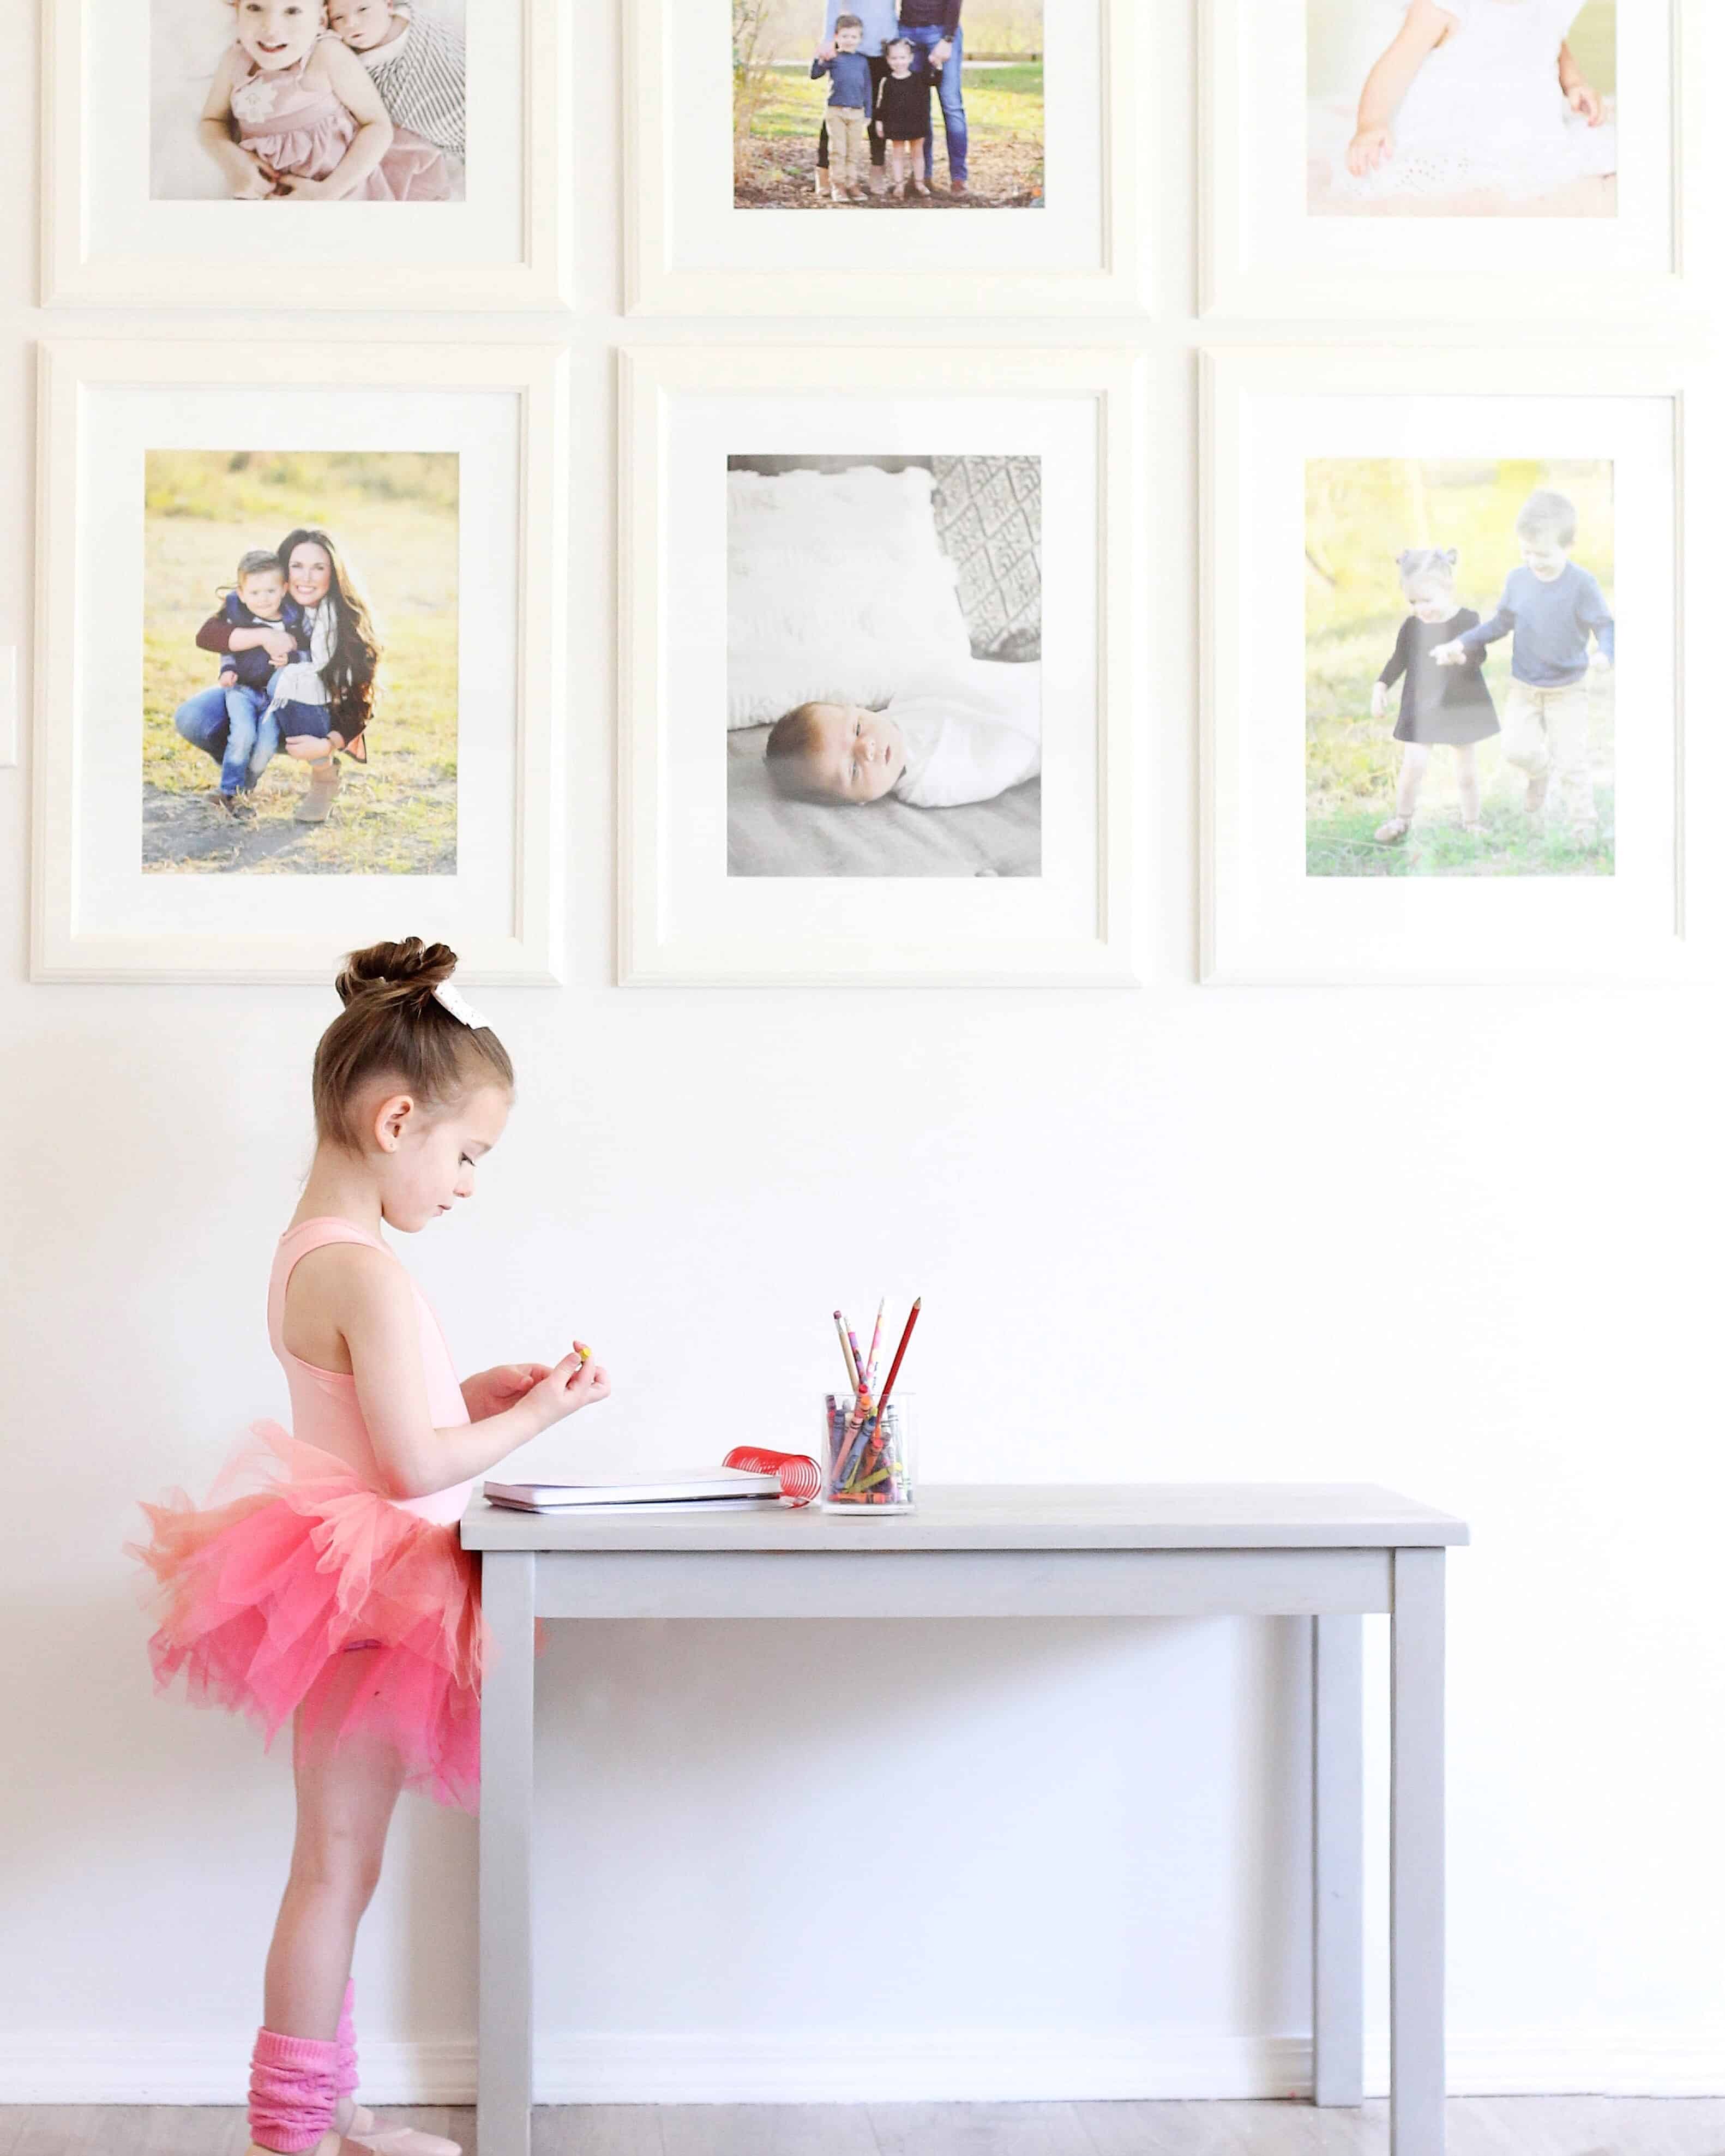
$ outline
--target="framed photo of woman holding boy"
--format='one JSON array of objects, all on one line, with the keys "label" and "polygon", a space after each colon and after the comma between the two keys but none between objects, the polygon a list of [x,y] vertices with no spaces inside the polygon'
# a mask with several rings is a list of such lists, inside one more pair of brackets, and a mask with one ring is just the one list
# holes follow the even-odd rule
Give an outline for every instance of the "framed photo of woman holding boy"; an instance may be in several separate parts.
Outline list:
[{"label": "framed photo of woman holding boy", "polygon": [[317,979],[353,937],[383,932],[408,901],[495,980],[552,980],[558,966],[563,583],[562,363],[555,352],[484,347],[291,346],[274,362],[243,346],[86,343],[44,346],[40,425],[44,534],[39,620],[34,978]]},{"label": "framed photo of woman holding boy", "polygon": [[1260,349],[1206,354],[1209,556],[1206,566],[1203,971],[1209,980],[1445,981],[1680,978],[1699,963],[1691,927],[1707,865],[1683,844],[1686,798],[1701,799],[1717,755],[1700,724],[1683,625],[1718,553],[1704,519],[1685,507],[1684,470],[1712,436],[1710,410],[1675,359],[1645,354]]},{"label": "framed photo of woman holding boy", "polygon": [[1139,13],[1127,0],[633,0],[626,13],[629,310],[632,312],[840,316],[855,310],[860,278],[870,280],[891,316],[1124,311],[1138,305],[1144,277],[1141,175],[1147,131],[1135,105]]},{"label": "framed photo of woman holding boy", "polygon": [[555,303],[567,297],[567,128],[556,97],[566,32],[555,0],[146,0],[116,13],[81,0],[49,0],[44,13],[44,284],[45,301],[157,301],[168,290],[180,304],[307,310],[413,305],[441,308]]},{"label": "framed photo of woman holding boy", "polygon": [[621,449],[624,524],[619,975],[625,983],[1130,983],[1135,977],[1134,806],[1130,780],[1137,378],[1131,355],[1092,352],[719,348],[635,350],[626,355]]},{"label": "framed photo of woman holding boy", "polygon": [[1695,152],[1700,141],[1698,0],[1214,0],[1203,13],[1204,32],[1204,311],[1438,319],[1454,313],[1588,317],[1603,287],[1617,307],[1671,308],[1679,300],[1686,225],[1698,198]]}]

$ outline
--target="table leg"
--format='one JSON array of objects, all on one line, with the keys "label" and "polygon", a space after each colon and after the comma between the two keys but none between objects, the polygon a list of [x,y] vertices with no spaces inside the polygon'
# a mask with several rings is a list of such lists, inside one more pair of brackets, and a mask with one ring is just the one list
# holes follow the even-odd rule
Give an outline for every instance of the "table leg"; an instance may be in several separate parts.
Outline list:
[{"label": "table leg", "polygon": [[1392,1643],[1390,1977],[1391,2064],[1390,2143],[1392,2156],[1442,2156],[1445,2144],[1445,1810],[1444,1778],[1445,1555],[1442,1548],[1398,1549],[1394,1555]]},{"label": "table leg", "polygon": [[531,1875],[534,1718],[534,1612],[536,1559],[533,1553],[490,1552],[482,1558],[483,1607],[495,1641],[495,1663],[486,1674],[481,1703],[481,1784],[480,1825],[480,1978],[477,2156],[531,2156],[533,2022]]},{"label": "table leg", "polygon": [[1363,1620],[1356,1615],[1320,1615],[1312,1620],[1312,1943],[1313,2102],[1320,2107],[1358,2107],[1363,2101]]}]

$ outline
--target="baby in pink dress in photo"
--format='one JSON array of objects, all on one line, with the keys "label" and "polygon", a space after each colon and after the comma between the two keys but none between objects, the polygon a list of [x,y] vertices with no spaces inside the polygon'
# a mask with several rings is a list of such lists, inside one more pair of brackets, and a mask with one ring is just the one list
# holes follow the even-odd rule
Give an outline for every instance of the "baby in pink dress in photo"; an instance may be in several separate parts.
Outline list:
[{"label": "baby in pink dress in photo", "polygon": [[216,68],[198,123],[199,140],[220,167],[234,199],[247,199],[441,201],[451,192],[444,157],[436,146],[393,124],[368,69],[339,38],[324,31],[321,0],[234,0],[237,38]]}]

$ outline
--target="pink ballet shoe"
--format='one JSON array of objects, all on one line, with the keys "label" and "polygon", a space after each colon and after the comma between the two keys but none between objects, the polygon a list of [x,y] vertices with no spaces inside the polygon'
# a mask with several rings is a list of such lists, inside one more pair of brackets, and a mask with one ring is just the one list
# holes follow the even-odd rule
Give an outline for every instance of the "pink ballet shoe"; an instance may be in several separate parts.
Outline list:
[{"label": "pink ballet shoe", "polygon": [[372,2152],[372,2156],[464,2156],[460,2143],[403,2125],[391,2126],[379,2122],[367,2107],[355,2104],[351,2122],[344,2130],[340,2156],[351,2156],[358,2150]]}]

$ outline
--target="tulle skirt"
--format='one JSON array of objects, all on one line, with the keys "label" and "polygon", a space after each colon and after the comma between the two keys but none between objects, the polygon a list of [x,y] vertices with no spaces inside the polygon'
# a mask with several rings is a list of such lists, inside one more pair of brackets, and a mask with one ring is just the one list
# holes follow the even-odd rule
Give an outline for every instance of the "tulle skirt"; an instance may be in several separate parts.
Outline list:
[{"label": "tulle skirt", "polygon": [[[159,1622],[148,1646],[159,1691],[184,1671],[190,1701],[244,1713],[264,1730],[266,1748],[297,1708],[306,1735],[340,1743],[357,1735],[386,1739],[405,1762],[405,1783],[443,1804],[478,1809],[480,1691],[490,1641],[480,1605],[479,1558],[459,1547],[459,1529],[404,1511],[363,1482],[345,1461],[263,1422],[223,1471],[203,1509],[177,1489],[162,1505],[144,1504],[151,1539],[125,1547],[154,1574],[141,1588]],[[346,1682],[343,1665],[362,1656],[367,1681]]]}]

